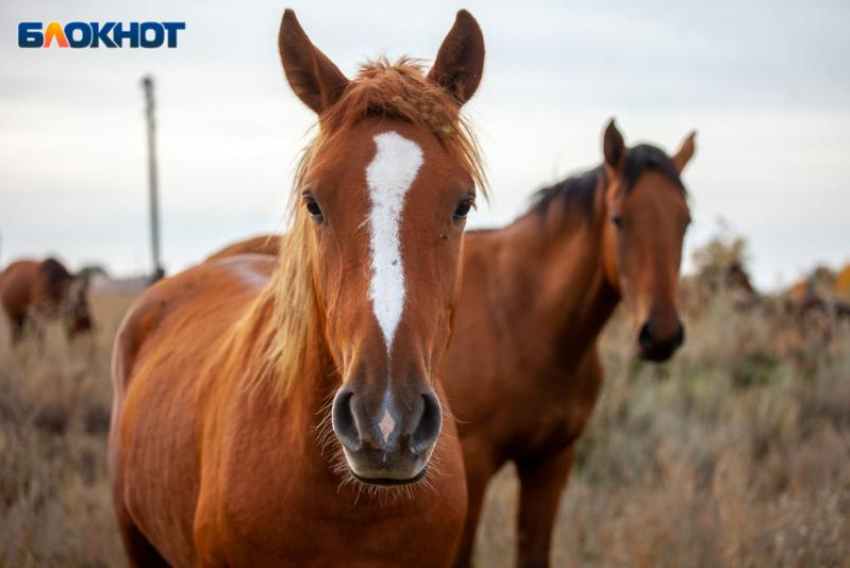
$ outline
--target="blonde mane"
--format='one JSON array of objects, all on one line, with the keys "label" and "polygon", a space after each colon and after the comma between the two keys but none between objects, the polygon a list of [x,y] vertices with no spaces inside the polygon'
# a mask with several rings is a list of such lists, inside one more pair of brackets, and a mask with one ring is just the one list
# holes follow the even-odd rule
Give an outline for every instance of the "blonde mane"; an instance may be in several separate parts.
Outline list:
[{"label": "blonde mane", "polygon": [[289,202],[289,213],[292,220],[291,230],[282,236],[277,268],[268,284],[239,323],[234,338],[235,352],[244,354],[239,363],[246,379],[242,385],[253,393],[269,387],[282,399],[291,392],[294,381],[308,370],[318,368],[323,339],[312,264],[315,245],[310,220],[301,205],[300,195],[303,178],[313,159],[329,139],[347,131],[358,122],[370,116],[388,117],[409,122],[434,134],[446,150],[472,178],[478,188],[486,196],[487,185],[478,144],[460,110],[460,105],[441,87],[426,78],[422,64],[409,58],[402,58],[394,64],[382,59],[364,64],[339,100],[319,117],[317,137],[305,148],[297,167]]}]

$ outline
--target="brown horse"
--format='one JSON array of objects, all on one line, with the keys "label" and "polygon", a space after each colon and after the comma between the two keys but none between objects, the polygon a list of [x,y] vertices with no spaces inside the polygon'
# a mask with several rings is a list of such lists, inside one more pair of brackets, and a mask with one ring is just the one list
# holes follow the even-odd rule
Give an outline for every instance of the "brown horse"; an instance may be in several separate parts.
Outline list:
[{"label": "brown horse", "polygon": [[447,391],[458,421],[464,453],[470,501],[466,529],[457,564],[468,565],[487,481],[509,460],[516,464],[521,484],[519,519],[518,565],[547,566],[551,534],[560,499],[574,457],[576,441],[593,409],[603,380],[596,339],[617,304],[622,298],[634,324],[638,355],[658,362],[669,358],[685,339],[678,313],[677,285],[683,239],[690,217],[680,173],[695,151],[693,134],[672,158],[649,144],[627,149],[612,120],[604,135],[604,165],[540,191],[531,210],[502,230],[472,232],[467,235],[461,300],[455,323],[455,332],[446,363]]},{"label": "brown horse", "polygon": [[444,566],[451,563],[459,542],[466,511],[465,477],[455,424],[446,412],[440,374],[458,294],[464,220],[482,180],[477,148],[460,116],[460,107],[475,93],[483,69],[484,39],[473,17],[461,10],[427,77],[412,61],[367,63],[351,82],[308,39],[291,11],[284,12],[278,44],[286,77],[298,97],[318,114],[319,134],[306,150],[294,184],[293,228],[281,241],[281,256],[244,255],[202,264],[150,287],[128,314],[116,338],[113,374],[115,393],[110,442],[110,465],[117,519],[131,565],[278,566]]},{"label": "brown horse", "polygon": [[[647,144],[628,149],[612,121],[604,134],[604,165],[539,192],[530,211],[504,230],[468,232],[464,256],[464,276],[453,338],[446,363],[447,391],[459,423],[466,465],[470,503],[466,529],[457,565],[469,565],[478,517],[488,480],[506,461],[515,461],[521,480],[518,564],[526,566],[547,566],[551,530],[575,450],[575,444],[593,408],[603,379],[597,344],[598,335],[622,298],[634,322],[638,354],[649,361],[667,360],[684,341],[684,328],[679,320],[677,290],[682,242],[690,217],[680,173],[696,151],[693,134],[673,157]],[[248,241],[227,247],[234,251],[249,245]],[[278,254],[276,247],[267,247],[265,254]]]},{"label": "brown horse", "polygon": [[43,332],[41,325],[44,320],[58,317],[64,319],[68,338],[72,339],[81,333],[91,330],[92,324],[87,298],[88,280],[84,276],[75,277],[57,259],[49,258],[43,261],[21,260],[10,264],[0,276],[0,301],[10,322],[12,342],[16,344],[22,339],[28,321],[34,325],[39,338]]}]

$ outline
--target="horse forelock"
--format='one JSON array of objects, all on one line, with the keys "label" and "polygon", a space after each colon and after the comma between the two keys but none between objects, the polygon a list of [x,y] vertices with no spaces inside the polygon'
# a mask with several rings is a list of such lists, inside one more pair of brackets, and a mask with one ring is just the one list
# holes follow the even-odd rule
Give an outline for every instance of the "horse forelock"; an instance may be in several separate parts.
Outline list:
[{"label": "horse forelock", "polygon": [[434,135],[449,154],[472,179],[485,196],[488,188],[479,145],[466,118],[462,115],[460,103],[442,87],[427,78],[422,61],[403,56],[393,64],[384,58],[368,61],[360,67],[357,77],[351,81],[339,100],[319,117],[319,134],[314,143],[319,148],[323,141],[348,130],[363,119],[371,116],[392,118],[408,122]]}]

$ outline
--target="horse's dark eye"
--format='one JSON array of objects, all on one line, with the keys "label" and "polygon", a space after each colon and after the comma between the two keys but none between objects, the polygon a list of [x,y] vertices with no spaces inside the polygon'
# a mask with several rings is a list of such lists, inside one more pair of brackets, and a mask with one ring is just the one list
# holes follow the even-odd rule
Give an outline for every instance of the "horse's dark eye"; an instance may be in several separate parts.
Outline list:
[{"label": "horse's dark eye", "polygon": [[308,212],[315,221],[323,221],[323,215],[321,210],[318,204],[315,199],[310,194],[305,194],[303,197],[305,206]]},{"label": "horse's dark eye", "polygon": [[617,228],[622,229],[624,225],[624,223],[622,217],[618,216],[612,216],[612,221]]},{"label": "horse's dark eye", "polygon": [[460,202],[455,210],[453,215],[453,219],[458,222],[466,218],[466,217],[473,205],[473,202],[471,198],[467,198]]}]

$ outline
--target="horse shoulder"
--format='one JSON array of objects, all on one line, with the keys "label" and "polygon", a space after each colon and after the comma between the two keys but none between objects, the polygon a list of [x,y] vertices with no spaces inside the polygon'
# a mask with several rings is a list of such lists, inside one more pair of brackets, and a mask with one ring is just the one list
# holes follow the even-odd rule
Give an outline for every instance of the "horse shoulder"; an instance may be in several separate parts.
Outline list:
[{"label": "horse shoulder", "polygon": [[124,318],[117,331],[113,349],[112,370],[113,390],[115,398],[122,399],[129,384],[130,378],[139,349],[161,318],[165,305],[164,297],[157,291],[149,291],[139,298]]},{"label": "horse shoulder", "polygon": [[116,339],[113,362],[114,410],[111,449],[114,469],[124,502],[133,520],[162,547],[166,557],[194,563],[195,543],[194,527],[198,522],[197,511],[209,460],[202,450],[210,423],[214,429],[219,422],[221,406],[226,404],[226,382],[220,362],[225,355],[229,330],[243,312],[270,270],[265,261],[241,257],[227,262],[201,265],[158,283],[142,295],[123,321]]}]

